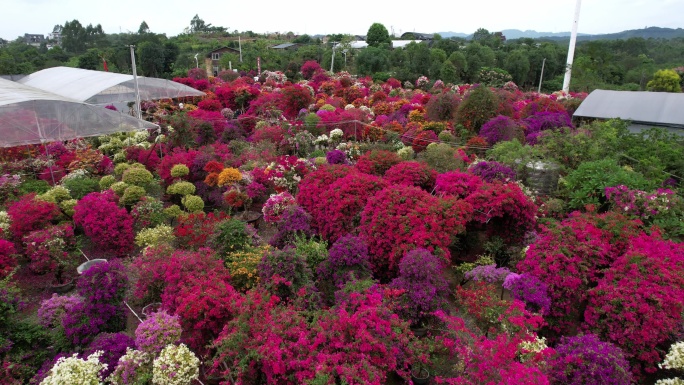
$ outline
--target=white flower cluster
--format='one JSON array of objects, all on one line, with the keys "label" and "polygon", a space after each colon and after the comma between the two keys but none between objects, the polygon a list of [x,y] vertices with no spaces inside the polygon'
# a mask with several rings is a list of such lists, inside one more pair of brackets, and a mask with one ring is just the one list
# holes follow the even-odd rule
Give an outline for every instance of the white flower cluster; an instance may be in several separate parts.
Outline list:
[{"label": "white flower cluster", "polygon": [[61,179],[60,183],[62,183],[68,180],[87,178],[89,175],[88,171],[84,169],[77,169],[73,171],[72,171],[66,175]]},{"label": "white flower cluster", "polygon": [[156,385],[186,385],[197,379],[199,375],[199,360],[192,351],[189,350],[185,344],[177,345],[167,345],[161,352],[159,356],[154,360],[153,367],[153,375],[152,382]]},{"label": "white flower cluster", "polygon": [[675,343],[671,345],[670,349],[665,358],[662,364],[658,364],[660,368],[684,370],[684,341],[680,341]]},{"label": "white flower cluster", "polygon": [[330,139],[333,140],[338,140],[342,139],[343,135],[343,131],[341,129],[337,128],[334,129],[330,131]]},{"label": "white flower cluster", "polygon": [[353,104],[347,104],[344,109],[346,110],[344,111],[350,110],[356,108]]},{"label": "white flower cluster", "polygon": [[100,363],[99,358],[104,352],[98,351],[89,356],[85,361],[77,357],[79,354],[75,354],[71,357],[64,357],[60,358],[40,385],[62,385],[66,384],[73,385],[100,385],[99,371],[107,368],[107,364]]},{"label": "white flower cluster", "polygon": [[673,378],[671,379],[661,379],[656,382],[655,385],[684,385],[684,380],[680,378]]},{"label": "white flower cluster", "polygon": [[0,211],[0,230],[5,231],[9,228],[11,221],[11,219],[6,211]]},{"label": "white flower cluster", "polygon": [[535,339],[532,341],[524,341],[519,344],[519,348],[524,352],[533,352],[538,353],[549,347],[546,345],[546,338],[544,337],[535,336]]}]

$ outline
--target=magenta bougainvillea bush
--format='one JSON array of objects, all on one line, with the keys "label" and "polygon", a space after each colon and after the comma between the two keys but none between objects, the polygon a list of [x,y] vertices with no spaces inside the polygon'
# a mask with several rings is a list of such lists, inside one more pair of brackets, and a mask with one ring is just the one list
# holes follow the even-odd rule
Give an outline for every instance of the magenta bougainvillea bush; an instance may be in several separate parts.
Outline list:
[{"label": "magenta bougainvillea bush", "polygon": [[438,195],[448,195],[460,198],[464,198],[475,192],[483,183],[482,179],[478,176],[471,173],[458,171],[450,171],[436,176],[435,193]]},{"label": "magenta bougainvillea bush", "polygon": [[113,190],[107,190],[103,192],[93,192],[83,197],[74,208],[73,222],[82,228],[85,234],[95,245],[104,250],[113,252],[119,255],[124,255],[133,249],[134,234],[133,230],[134,218],[123,208],[118,206],[119,198]]},{"label": "magenta bougainvillea bush", "polygon": [[598,284],[603,275],[603,270],[611,265],[624,250],[626,239],[637,234],[637,224],[618,214],[598,214],[592,213],[582,215],[578,213],[559,223],[551,223],[542,229],[536,242],[527,250],[525,258],[517,267],[519,271],[533,275],[548,285],[548,292],[551,302],[550,312],[546,318],[551,329],[559,333],[565,334],[576,328],[582,316],[580,309],[586,302],[589,288]]},{"label": "magenta bougainvillea bush", "polygon": [[16,257],[15,258],[16,250],[13,243],[4,239],[0,239],[0,279],[3,279],[13,271],[17,264]]},{"label": "magenta bougainvillea bush", "polygon": [[588,305],[584,315],[585,321],[584,328],[617,345],[625,352],[625,356],[632,361],[634,373],[638,375],[655,371],[657,363],[662,360],[663,351],[658,347],[671,340],[673,330],[681,327],[684,308],[684,274],[684,245],[670,241],[661,240],[658,234],[642,235],[632,238],[627,252],[612,263],[596,286],[588,292]]},{"label": "magenta bougainvillea bush", "polygon": [[57,218],[60,213],[59,209],[55,203],[40,200],[35,198],[35,194],[26,194],[17,201],[7,206],[7,213],[11,220],[9,230],[16,239],[21,240],[23,236],[34,230],[38,230],[42,229],[48,224]]},{"label": "magenta bougainvillea bush", "polygon": [[465,230],[465,223],[472,217],[472,208],[466,201],[450,198],[442,199],[435,197],[416,187],[395,185],[387,187],[370,198],[362,212],[359,233],[368,242],[373,272],[379,276],[390,278],[395,276],[399,263],[405,252],[420,247],[438,255],[446,264],[450,259],[449,246],[452,242],[452,237]]}]

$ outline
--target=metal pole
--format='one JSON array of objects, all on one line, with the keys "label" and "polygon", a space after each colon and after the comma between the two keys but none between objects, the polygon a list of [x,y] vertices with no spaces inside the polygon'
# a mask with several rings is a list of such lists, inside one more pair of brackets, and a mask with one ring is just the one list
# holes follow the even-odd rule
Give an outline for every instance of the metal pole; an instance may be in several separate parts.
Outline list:
[{"label": "metal pole", "polygon": [[335,50],[335,42],[333,42],[332,49],[332,54],[331,65],[330,72],[333,73],[334,64]]},{"label": "metal pole", "polygon": [[241,44],[241,40],[240,36],[238,36],[239,40],[239,49],[240,63],[244,62],[243,61],[242,56]]},{"label": "metal pole", "polygon": [[581,4],[581,0],[577,0],[573,24],[571,34],[570,42],[568,52],[567,60],[566,69],[563,86],[563,91],[567,93],[569,89],[571,77],[571,72],[573,61],[575,46],[577,35],[578,24]]},{"label": "metal pole", "polygon": [[141,108],[141,104],[137,72],[134,49],[136,47],[133,45],[129,45],[130,49],[132,64],[132,73],[134,78],[135,90],[135,101],[136,111],[138,119],[142,119]]},{"label": "metal pole", "polygon": [[541,72],[538,89],[538,93],[541,93],[541,88],[543,76],[545,63],[546,58],[543,59],[543,60]]}]

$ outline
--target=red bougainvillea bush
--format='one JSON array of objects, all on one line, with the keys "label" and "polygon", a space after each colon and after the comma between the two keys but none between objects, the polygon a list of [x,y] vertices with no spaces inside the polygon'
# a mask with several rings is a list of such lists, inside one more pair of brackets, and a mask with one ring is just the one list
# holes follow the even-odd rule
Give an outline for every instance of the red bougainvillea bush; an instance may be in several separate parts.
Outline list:
[{"label": "red bougainvillea bush", "polygon": [[315,218],[322,215],[318,212],[323,209],[320,207],[321,203],[319,198],[322,193],[328,190],[331,184],[335,181],[353,172],[358,172],[355,168],[344,165],[330,165],[321,167],[305,176],[299,184],[299,191],[296,197],[297,203],[312,215],[312,224],[315,228]]},{"label": "red bougainvillea bush", "polygon": [[350,232],[358,226],[360,220],[359,215],[369,199],[388,184],[379,177],[372,175],[356,172],[348,175],[333,182],[319,197],[318,209],[313,216],[319,232],[324,239],[332,243],[345,234]]},{"label": "red bougainvillea bush", "polygon": [[431,192],[435,185],[435,181],[437,177],[437,172],[425,163],[414,161],[405,161],[397,164],[389,168],[386,172],[384,178],[389,184],[398,184],[419,187],[428,192]]},{"label": "red bougainvillea bush", "polygon": [[498,235],[506,241],[514,243],[521,242],[527,232],[533,230],[536,224],[536,216],[537,208],[533,201],[528,197],[516,183],[492,182],[494,183],[484,183],[476,190],[465,198],[465,201],[472,205],[473,212],[474,226],[483,228],[491,235]]},{"label": "red bougainvillea bush", "polygon": [[472,217],[472,208],[466,201],[450,198],[442,199],[431,195],[419,188],[411,186],[393,185],[382,190],[369,199],[361,215],[359,233],[368,243],[373,271],[378,277],[394,278],[398,264],[405,252],[418,247],[422,247],[439,256],[447,263],[450,259],[449,246],[452,242],[452,237],[465,230],[465,223]]}]

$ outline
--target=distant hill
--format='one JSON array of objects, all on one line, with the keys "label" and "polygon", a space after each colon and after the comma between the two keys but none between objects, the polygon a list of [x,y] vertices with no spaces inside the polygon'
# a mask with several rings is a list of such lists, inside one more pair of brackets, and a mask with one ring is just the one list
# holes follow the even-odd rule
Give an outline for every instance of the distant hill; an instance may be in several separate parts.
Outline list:
[{"label": "distant hill", "polygon": [[[669,28],[651,27],[641,29],[629,30],[616,33],[606,34],[588,34],[578,33],[578,41],[599,40],[613,40],[635,38],[642,38],[647,39],[652,38],[656,39],[661,38],[661,39],[684,38],[684,29],[680,28],[675,29]],[[539,32],[532,30],[509,29],[501,31],[508,41],[521,38],[526,38],[556,40],[565,40],[570,38],[570,32]],[[459,33],[453,32],[438,32],[443,38],[458,37],[470,39],[472,34]]]}]

